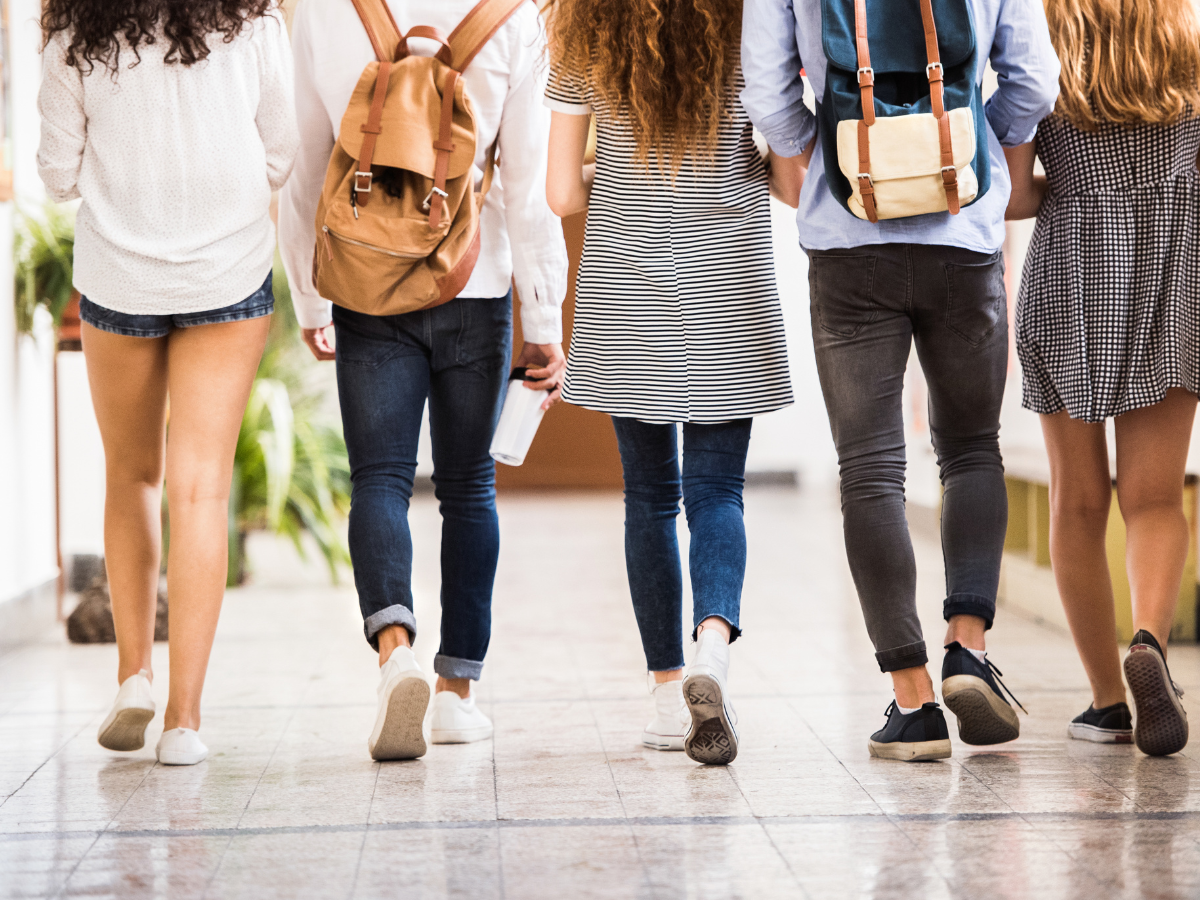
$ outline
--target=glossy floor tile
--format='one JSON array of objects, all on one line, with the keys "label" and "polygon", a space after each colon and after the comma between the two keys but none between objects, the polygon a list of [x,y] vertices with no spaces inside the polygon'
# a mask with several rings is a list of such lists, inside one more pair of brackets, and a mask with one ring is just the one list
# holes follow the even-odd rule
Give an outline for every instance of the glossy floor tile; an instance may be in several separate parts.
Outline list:
[{"label": "glossy floor tile", "polygon": [[[876,670],[843,552],[837,499],[824,493],[760,488],[746,495],[749,547],[741,640],[734,646],[730,689],[743,735],[739,757],[729,768],[699,768],[681,754],[647,751],[638,741],[652,710],[623,566],[622,503],[616,494],[509,496],[502,499],[503,553],[497,581],[493,643],[478,695],[495,724],[495,739],[471,745],[434,746],[423,760],[378,765],[365,752],[373,715],[377,662],[363,639],[355,595],[268,538],[253,538],[254,583],[229,593],[211,662],[202,731],[212,756],[196,768],[163,768],[153,761],[162,717],[151,726],[143,751],[114,755],[95,744],[95,732],[115,692],[115,648],[70,646],[57,630],[0,657],[0,897],[229,898],[777,898],[1183,898],[1200,896],[1200,768],[1191,749],[1169,759],[1149,759],[1132,748],[1069,742],[1065,723],[1089,703],[1085,680],[1068,635],[1002,610],[989,637],[991,655],[1029,711],[1017,741],[988,749],[955,744],[952,760],[914,765],[870,759],[865,746],[891,696],[887,679]],[[433,498],[418,495],[412,507],[419,659],[430,672],[439,629],[438,516]],[[928,643],[939,645],[942,574],[937,539],[917,534],[920,602]],[[1200,649],[1176,645],[1170,659],[1190,711],[1200,684]],[[155,648],[156,698],[165,706],[170,660],[164,644]]]}]

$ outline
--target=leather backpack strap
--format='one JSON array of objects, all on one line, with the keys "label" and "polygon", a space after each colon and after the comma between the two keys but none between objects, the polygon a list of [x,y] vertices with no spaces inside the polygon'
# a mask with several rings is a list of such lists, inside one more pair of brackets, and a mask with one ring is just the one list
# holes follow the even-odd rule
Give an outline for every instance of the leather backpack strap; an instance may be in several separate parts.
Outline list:
[{"label": "leather backpack strap", "polygon": [[869,128],[875,121],[874,98],[874,74],[870,61],[866,7],[866,0],[855,0],[855,25],[858,66],[858,82],[860,90],[862,107],[862,117],[859,121],[857,130],[859,167],[857,179],[864,210],[870,222],[877,223],[878,218],[874,195],[873,183],[871,178]]},{"label": "leather backpack strap", "polygon": [[429,211],[429,227],[436,230],[440,225],[444,202],[448,195],[446,188],[450,158],[455,146],[452,140],[452,131],[456,89],[460,75],[455,69],[447,69],[442,91],[442,102],[438,138],[433,145],[437,152],[433,179],[434,184],[422,207]]},{"label": "leather backpack strap", "polygon": [[397,25],[386,0],[351,0],[369,37],[377,59],[381,62],[393,62],[396,58],[396,52],[402,40],[402,33]]},{"label": "leather backpack strap", "polygon": [[449,40],[453,53],[453,62],[452,67],[460,73],[464,72],[478,53],[491,38],[527,0],[482,0],[469,12],[449,36]]},{"label": "leather backpack strap", "polygon": [[958,187],[957,171],[954,162],[950,122],[944,103],[944,70],[941,62],[936,27],[931,0],[921,0],[921,10],[928,63],[926,70],[929,82],[932,111],[938,121],[941,156],[941,172],[950,214],[958,214],[961,208]]}]

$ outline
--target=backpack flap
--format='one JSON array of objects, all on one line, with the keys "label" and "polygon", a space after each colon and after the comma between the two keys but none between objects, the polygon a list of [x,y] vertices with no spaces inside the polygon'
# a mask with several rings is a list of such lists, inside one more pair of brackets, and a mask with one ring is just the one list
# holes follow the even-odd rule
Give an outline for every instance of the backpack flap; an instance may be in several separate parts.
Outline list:
[{"label": "backpack flap", "polygon": [[[373,165],[404,169],[433,179],[438,153],[429,135],[438,135],[441,105],[429,102],[430,96],[443,96],[438,76],[444,86],[447,71],[432,58],[410,57],[394,65],[394,69],[414,67],[417,71],[391,74],[380,126],[388,139],[377,143],[372,160]],[[377,80],[379,63],[371,63],[361,76],[341,125],[338,142],[347,155],[354,159],[360,159]],[[473,119],[462,78],[456,78],[452,136],[454,147],[449,156],[448,179],[459,178],[470,170],[476,156],[476,139]],[[420,123],[413,122],[414,114],[426,120]]]},{"label": "backpack flap", "polygon": [[[877,119],[869,129],[870,165],[878,219],[889,219],[945,211],[949,208],[941,168],[941,153],[938,121],[931,113]],[[974,200],[978,190],[978,182],[971,164],[976,154],[975,127],[971,108],[948,110],[960,201],[964,205]],[[837,151],[839,167],[853,189],[847,203],[850,210],[857,218],[868,219],[860,189],[858,124],[855,120],[838,122]]]}]

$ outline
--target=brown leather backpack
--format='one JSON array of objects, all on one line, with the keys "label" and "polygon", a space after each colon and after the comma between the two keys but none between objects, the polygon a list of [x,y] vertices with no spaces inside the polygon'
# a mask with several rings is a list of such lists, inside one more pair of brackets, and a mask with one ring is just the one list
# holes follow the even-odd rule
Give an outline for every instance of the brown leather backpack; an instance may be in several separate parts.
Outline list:
[{"label": "brown leather backpack", "polygon": [[[463,290],[477,261],[480,245],[479,216],[497,164],[495,144],[489,152],[480,191],[475,190],[473,171],[476,148],[475,116],[461,76],[477,53],[526,0],[481,0],[447,38],[432,27],[417,26],[402,35],[385,0],[352,0],[378,57],[364,69],[345,114],[329,164],[316,219],[317,239],[313,276],[319,295],[340,306],[371,315],[400,314],[448,302]],[[412,38],[427,38],[442,44],[435,58],[409,55],[408,41]]]}]

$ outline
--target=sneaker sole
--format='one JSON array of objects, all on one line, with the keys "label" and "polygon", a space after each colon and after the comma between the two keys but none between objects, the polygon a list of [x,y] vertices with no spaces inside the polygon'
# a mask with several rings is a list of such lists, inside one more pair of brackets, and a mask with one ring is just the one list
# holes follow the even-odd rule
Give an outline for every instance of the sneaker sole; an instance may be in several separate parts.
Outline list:
[{"label": "sneaker sole", "polygon": [[716,679],[708,675],[693,675],[684,680],[683,690],[686,703],[692,719],[692,726],[684,741],[684,749],[688,757],[699,763],[707,765],[726,765],[736,758],[738,750],[736,734],[726,715],[721,688]]},{"label": "sneaker sole", "polygon": [[913,762],[931,761],[950,758],[952,754],[952,747],[949,739],[919,742],[901,742],[881,743],[869,739],[869,752],[872,757]]},{"label": "sneaker sole", "polygon": [[1019,719],[1013,708],[993,691],[983,679],[970,675],[954,675],[942,682],[943,702],[957,717],[960,740],[969,745],[989,745],[1007,742],[1018,738],[1020,731]]},{"label": "sneaker sole", "polygon": [[642,736],[642,745],[648,748],[660,751],[680,751],[684,750],[684,736],[666,736],[653,734],[645,731]]},{"label": "sneaker sole", "polygon": [[1118,744],[1133,744],[1133,729],[1106,729],[1082,723],[1071,722],[1068,726],[1068,736],[1072,739],[1097,743]]},{"label": "sneaker sole", "polygon": [[145,743],[145,730],[156,714],[153,709],[131,707],[123,709],[116,713],[111,722],[99,732],[97,739],[101,746],[110,750],[124,752],[141,750]]},{"label": "sneaker sole", "polygon": [[163,765],[172,766],[189,766],[196,765],[205,760],[208,754],[206,750],[200,753],[189,754],[169,752],[160,752],[156,754],[159,763]]},{"label": "sneaker sole", "polygon": [[424,678],[412,677],[401,680],[391,691],[383,725],[373,747],[368,747],[371,757],[378,761],[402,760],[419,758],[426,753],[427,748],[423,732],[423,724],[430,698],[430,685]]},{"label": "sneaker sole", "polygon": [[1134,645],[1126,655],[1123,668],[1132,693],[1135,716],[1133,735],[1137,747],[1146,755],[1161,756],[1178,752],[1187,745],[1189,733],[1186,712],[1171,686],[1166,667],[1158,653],[1147,645]]},{"label": "sneaker sole", "polygon": [[458,744],[475,742],[491,738],[494,730],[491,726],[467,729],[451,730],[431,730],[430,744]]}]

